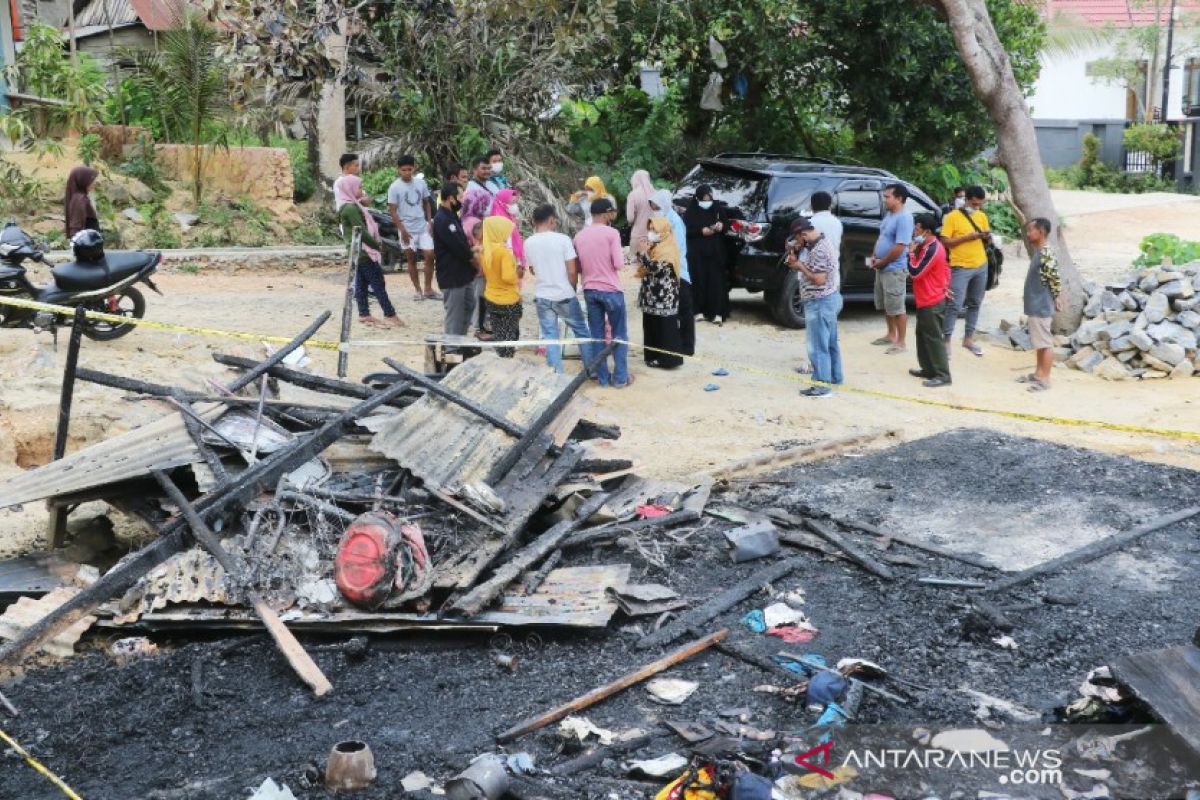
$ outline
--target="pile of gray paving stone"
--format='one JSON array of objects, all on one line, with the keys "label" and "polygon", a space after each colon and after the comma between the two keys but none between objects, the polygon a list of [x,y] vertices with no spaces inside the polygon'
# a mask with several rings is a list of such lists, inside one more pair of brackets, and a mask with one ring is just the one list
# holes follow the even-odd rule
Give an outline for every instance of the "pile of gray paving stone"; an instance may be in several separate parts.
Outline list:
[{"label": "pile of gray paving stone", "polygon": [[[1068,366],[1109,380],[1179,378],[1200,375],[1198,344],[1200,337],[1200,261],[1181,266],[1159,266],[1134,273],[1122,281],[1110,284],[1086,283],[1087,298],[1083,322],[1071,336],[1056,337],[1056,356]],[[1004,321],[1000,331],[1017,349],[1029,349],[1028,334],[1023,327]]]}]

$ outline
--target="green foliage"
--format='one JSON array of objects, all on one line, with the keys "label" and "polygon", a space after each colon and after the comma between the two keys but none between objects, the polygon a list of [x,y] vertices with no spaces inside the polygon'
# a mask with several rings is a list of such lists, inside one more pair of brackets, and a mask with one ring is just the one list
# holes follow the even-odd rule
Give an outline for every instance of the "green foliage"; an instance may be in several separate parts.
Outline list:
[{"label": "green foliage", "polygon": [[1172,264],[1184,264],[1200,260],[1200,242],[1183,240],[1178,235],[1163,233],[1156,233],[1144,237],[1139,245],[1140,255],[1134,262],[1135,267],[1152,267],[1161,265],[1169,259]]},{"label": "green foliage", "polygon": [[157,162],[154,142],[149,136],[142,136],[135,144],[132,156],[120,165],[119,169],[122,173],[137,179],[156,192],[162,192],[166,189]]},{"label": "green foliage", "polygon": [[63,102],[61,106],[34,106],[11,113],[23,119],[33,137],[42,138],[61,129],[83,131],[102,120],[102,112],[108,92],[104,70],[95,59],[86,54],[78,54],[73,61],[64,55],[65,39],[56,28],[36,20],[28,29],[15,63],[5,69],[5,78],[26,93]]},{"label": "green foliage", "polygon": [[1097,183],[1099,170],[1103,165],[1099,158],[1101,143],[1100,139],[1095,134],[1089,133],[1084,136],[1083,142],[1082,155],[1078,165],[1081,185],[1087,186]]},{"label": "green foliage", "polygon": [[273,220],[271,214],[248,198],[239,198],[228,203],[218,202],[206,202],[198,211],[202,224],[197,230],[196,243],[202,247],[241,246],[260,247],[272,243],[273,237],[271,226]]},{"label": "green foliage", "polygon": [[988,217],[992,230],[996,232],[1007,241],[1019,240],[1021,236],[1021,222],[1013,205],[1007,201],[991,201],[984,204],[984,210]]},{"label": "green foliage", "polygon": [[1007,194],[1009,190],[1009,180],[1006,171],[1001,167],[992,165],[981,159],[977,159],[959,166],[953,163],[944,162],[902,171],[899,173],[929,193],[934,200],[945,203],[952,200],[955,188],[976,185],[984,187],[990,198]]},{"label": "green foliage", "polygon": [[216,54],[221,37],[205,17],[193,9],[188,9],[179,25],[164,34],[159,51],[138,51],[132,79],[141,91],[153,91],[159,99],[159,110],[167,140],[192,144],[192,189],[194,205],[199,208],[203,194],[203,144],[227,146],[227,128],[225,120],[231,110],[229,65]]},{"label": "green foliage", "polygon": [[335,226],[329,227],[324,226],[318,221],[304,223],[295,227],[290,231],[292,240],[297,244],[311,246],[338,244],[342,242]]},{"label": "green foliage", "polygon": [[45,235],[46,249],[60,250],[66,248],[68,243],[64,231],[57,229],[52,229]]},{"label": "green foliage", "polygon": [[307,143],[303,141],[280,138],[271,138],[272,146],[281,146],[287,149],[293,178],[293,202],[303,202],[309,199],[315,194],[317,186],[314,170],[308,156]]},{"label": "green foliage", "polygon": [[80,138],[78,149],[79,156],[85,165],[91,166],[98,160],[102,145],[102,140],[99,134],[95,133],[89,133]]},{"label": "green foliage", "polygon": [[32,175],[27,175],[15,164],[0,157],[0,215],[7,217],[31,214],[46,200],[46,185]]},{"label": "green foliage", "polygon": [[[105,113],[108,120],[120,120],[119,97],[124,106],[126,122],[129,126],[146,128],[156,140],[167,139],[167,124],[165,120],[164,104],[159,94],[149,82],[135,78],[126,78],[120,81],[119,92],[114,92],[108,99]],[[138,56],[136,52],[123,53],[123,58],[136,63]]]},{"label": "green foliage", "polygon": [[[1170,192],[1177,189],[1172,181],[1163,178],[1156,172],[1126,172],[1115,169],[1100,160],[1100,139],[1089,132],[1083,138],[1083,151],[1080,161],[1064,170],[1046,169],[1047,182],[1054,188],[1065,188],[1120,193]],[[1133,126],[1138,127],[1156,127],[1152,126]]]},{"label": "green foliage", "polygon": [[150,246],[157,249],[172,249],[179,248],[181,244],[177,223],[173,216],[168,213],[160,200],[140,205],[138,210],[145,221],[148,228]]},{"label": "green foliage", "polygon": [[364,172],[360,175],[363,185],[363,191],[377,204],[385,201],[387,190],[397,177],[396,169],[389,167]]},{"label": "green foliage", "polygon": [[1130,151],[1147,153],[1158,163],[1174,159],[1181,152],[1182,144],[1180,132],[1171,126],[1163,124],[1136,124],[1125,129],[1123,139],[1124,147]]},{"label": "green foliage", "polygon": [[176,267],[176,271],[183,274],[191,275],[195,275],[199,274],[201,267],[197,262],[182,262]]}]

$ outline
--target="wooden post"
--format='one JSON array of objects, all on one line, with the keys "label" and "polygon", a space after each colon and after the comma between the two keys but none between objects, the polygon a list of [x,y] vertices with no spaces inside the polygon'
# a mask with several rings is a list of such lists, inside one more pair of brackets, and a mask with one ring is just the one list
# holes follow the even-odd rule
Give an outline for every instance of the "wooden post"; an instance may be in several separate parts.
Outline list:
[{"label": "wooden post", "polygon": [[352,232],[352,236],[349,251],[349,260],[338,352],[337,374],[338,378],[346,378],[348,371],[349,343],[352,319],[357,264],[361,248],[362,229],[356,226]]},{"label": "wooden post", "polygon": [[[332,690],[332,685],[274,611],[254,592],[250,591],[252,605],[284,656],[301,679],[320,697]],[[168,499],[178,507],[182,516],[190,527],[194,536],[205,549],[209,551],[234,582],[241,583],[244,579],[244,565],[225,550],[194,507],[165,473],[156,469],[154,476],[167,495]]]},{"label": "wooden post", "polygon": [[[84,307],[76,307],[64,368],[60,396],[56,434],[53,453],[53,460],[60,460],[65,454],[69,431],[75,381],[83,330],[86,318]],[[50,514],[48,526],[48,543],[51,550],[63,546],[66,533],[66,521],[70,511],[69,507],[52,503],[47,503]]]},{"label": "wooden post", "polygon": [[595,689],[546,713],[529,719],[501,733],[497,738],[499,742],[506,743],[560,720],[572,713],[583,710],[680,662],[707,649],[725,639],[729,633],[729,629],[722,629],[717,632],[684,646],[661,658],[642,667],[636,671]]}]

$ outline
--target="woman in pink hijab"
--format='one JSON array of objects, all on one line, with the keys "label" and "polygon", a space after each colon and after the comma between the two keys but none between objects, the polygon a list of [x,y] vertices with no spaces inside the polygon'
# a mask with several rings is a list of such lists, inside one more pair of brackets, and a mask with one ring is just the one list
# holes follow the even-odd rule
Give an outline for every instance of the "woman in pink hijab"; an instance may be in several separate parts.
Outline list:
[{"label": "woman in pink hijab", "polygon": [[517,190],[511,189],[503,189],[496,194],[490,212],[490,216],[500,216],[514,223],[513,233],[510,240],[513,253],[519,266],[525,267],[526,263],[522,237],[519,232],[519,210],[517,202],[519,194]]},{"label": "woman in pink hijab", "polygon": [[650,206],[650,201],[656,191],[646,170],[636,170],[630,178],[631,190],[627,197],[627,204],[626,208],[627,220],[630,224],[630,251],[638,254],[641,243],[648,241],[647,236],[653,211]]},{"label": "woman in pink hijab", "polygon": [[387,293],[382,270],[378,225],[368,209],[362,205],[362,181],[357,175],[343,175],[335,184],[334,188],[339,217],[347,244],[351,243],[354,227],[361,228],[361,249],[355,275],[355,296],[360,316],[360,322],[370,325],[376,325],[380,322],[370,314],[368,288],[373,292],[384,313],[384,322],[396,325],[404,325],[399,319]]}]

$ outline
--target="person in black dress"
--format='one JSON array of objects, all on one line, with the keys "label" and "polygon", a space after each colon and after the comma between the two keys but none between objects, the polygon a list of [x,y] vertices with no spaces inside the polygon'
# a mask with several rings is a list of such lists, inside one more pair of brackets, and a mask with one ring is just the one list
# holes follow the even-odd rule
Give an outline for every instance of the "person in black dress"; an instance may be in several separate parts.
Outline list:
[{"label": "person in black dress", "polygon": [[698,187],[684,215],[687,234],[687,256],[695,314],[710,322],[720,325],[730,317],[729,289],[726,271],[726,249],[724,233],[726,227],[724,207],[714,201],[712,188],[706,184]]},{"label": "person in black dress", "polygon": [[680,251],[670,224],[664,213],[660,211],[650,219],[646,239],[639,243],[637,256],[639,265],[638,273],[641,281],[637,302],[643,313],[642,318],[645,349],[644,359],[646,366],[663,369],[674,369],[683,363],[681,352],[683,348],[678,317],[680,298]]}]

